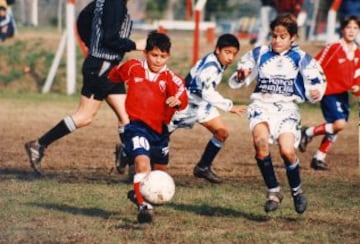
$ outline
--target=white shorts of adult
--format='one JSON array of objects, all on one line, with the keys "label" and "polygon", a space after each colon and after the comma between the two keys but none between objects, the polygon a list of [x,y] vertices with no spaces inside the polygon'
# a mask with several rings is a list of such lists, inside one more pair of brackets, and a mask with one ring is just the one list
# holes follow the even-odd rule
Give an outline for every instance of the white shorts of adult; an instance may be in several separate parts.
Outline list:
[{"label": "white shorts of adult", "polygon": [[301,119],[298,107],[295,103],[281,103],[277,102],[273,103],[268,103],[259,101],[255,101],[249,105],[247,111],[247,115],[249,122],[251,132],[258,123],[266,122],[268,126],[270,135],[269,138],[269,144],[277,144],[278,139],[281,134],[286,133],[292,133],[295,138],[294,147],[297,148],[299,144],[301,136]]}]

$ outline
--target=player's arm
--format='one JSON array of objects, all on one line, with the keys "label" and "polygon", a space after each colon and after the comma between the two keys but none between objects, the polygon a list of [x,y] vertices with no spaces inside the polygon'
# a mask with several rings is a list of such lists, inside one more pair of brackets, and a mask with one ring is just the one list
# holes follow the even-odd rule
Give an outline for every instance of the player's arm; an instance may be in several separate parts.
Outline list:
[{"label": "player's arm", "polygon": [[313,103],[321,100],[325,92],[326,86],[326,79],[322,68],[319,63],[308,55],[306,54],[305,58],[303,60],[300,64],[300,72],[303,78],[304,82],[305,91],[305,95],[308,100],[309,101]]},{"label": "player's arm", "polygon": [[240,115],[244,114],[247,110],[247,106],[245,105],[233,105],[233,106],[230,110],[229,112],[234,113],[238,115]]},{"label": "player's arm", "polygon": [[183,79],[177,75],[171,72],[171,79],[169,82],[169,88],[168,94],[169,92],[169,97],[167,98],[166,103],[169,107],[174,108],[178,110],[182,110],[185,109],[188,103],[188,98]]},{"label": "player's arm", "polygon": [[360,97],[360,64],[358,61],[358,64],[355,70],[354,75],[354,80],[352,88],[351,86],[351,91],[355,96]]},{"label": "player's arm", "polygon": [[199,72],[196,78],[197,79],[199,79],[202,86],[202,92],[201,90],[202,99],[203,99],[211,104],[216,107],[227,112],[233,107],[233,103],[232,100],[223,97],[216,89],[217,84],[216,83],[215,79],[219,77],[219,72],[216,66],[208,66]]},{"label": "player's arm", "polygon": [[[105,1],[104,6],[102,18],[102,27],[104,34],[104,45],[111,49],[116,50],[120,52],[127,52],[136,49],[136,43],[130,39],[126,36],[124,36],[122,32],[128,32],[131,30],[131,22],[128,22],[128,26],[125,28],[122,28],[125,17],[126,12],[124,8],[124,4],[120,1]],[[125,29],[125,31],[122,31],[122,29]]]},{"label": "player's arm", "polygon": [[[228,84],[230,88],[235,89],[240,88],[245,85],[249,85],[255,77],[256,77],[257,73],[255,68],[256,62],[254,55],[254,49],[248,52],[240,58],[240,59],[237,64],[237,68],[236,72],[232,74],[228,81]],[[259,48],[255,49],[259,50]]]},{"label": "player's arm", "polygon": [[118,83],[123,82],[129,79],[130,69],[136,65],[136,61],[134,60],[130,60],[126,62],[113,67],[110,71],[108,77],[113,83]]}]

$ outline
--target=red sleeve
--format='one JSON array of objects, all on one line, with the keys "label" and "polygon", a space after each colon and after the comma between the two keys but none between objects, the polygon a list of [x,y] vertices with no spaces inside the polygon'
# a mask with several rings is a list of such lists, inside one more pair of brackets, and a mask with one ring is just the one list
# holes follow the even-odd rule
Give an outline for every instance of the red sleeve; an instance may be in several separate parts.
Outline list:
[{"label": "red sleeve", "polygon": [[175,96],[181,101],[181,105],[177,108],[177,110],[181,110],[185,108],[187,106],[188,102],[188,97],[186,91],[184,80],[176,74],[172,73],[172,80],[171,85],[172,83],[171,89],[173,90],[171,96]]},{"label": "red sleeve", "polygon": [[120,65],[113,67],[109,74],[108,78],[114,83],[117,83],[121,82],[119,71]]},{"label": "red sleeve", "polygon": [[187,93],[185,87],[184,80],[177,75],[171,72],[170,73],[172,78],[170,79],[169,84],[168,93],[168,97],[172,96],[176,96],[181,102],[180,106],[176,107],[177,108],[167,107],[167,108],[165,112],[165,123],[169,123],[175,111],[185,109],[188,104],[188,98]]},{"label": "red sleeve", "polygon": [[109,75],[109,79],[114,83],[125,82],[129,79],[131,71],[132,68],[140,64],[140,61],[135,59],[131,59],[122,64],[115,67],[110,71]]},{"label": "red sleeve", "polygon": [[357,64],[355,68],[354,80],[355,80],[354,84],[359,85],[360,85],[360,51],[359,47],[358,47],[355,53],[355,55],[358,59]]}]

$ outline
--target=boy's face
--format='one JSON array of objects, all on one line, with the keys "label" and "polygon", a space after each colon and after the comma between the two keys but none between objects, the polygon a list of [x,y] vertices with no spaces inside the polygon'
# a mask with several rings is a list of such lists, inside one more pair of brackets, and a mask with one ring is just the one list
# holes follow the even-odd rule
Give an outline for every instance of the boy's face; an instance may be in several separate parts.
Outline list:
[{"label": "boy's face", "polygon": [[296,37],[294,36],[291,37],[290,33],[288,31],[284,26],[280,25],[275,27],[272,33],[272,36],[271,43],[273,51],[277,53],[281,53],[289,49],[290,49],[291,45],[295,40]]},{"label": "boy's face", "polygon": [[224,47],[220,49],[218,48],[216,48],[215,53],[217,55],[218,59],[221,64],[221,65],[226,66],[231,65],[234,60],[239,50],[235,47],[234,47],[228,46],[230,47]]},{"label": "boy's face", "polygon": [[343,37],[345,41],[350,43],[354,41],[355,41],[356,37],[359,33],[359,27],[356,22],[356,21],[351,20],[348,24],[342,31]]},{"label": "boy's face", "polygon": [[171,55],[167,52],[162,52],[159,48],[155,48],[150,51],[146,51],[144,52],[145,58],[148,64],[149,68],[152,72],[157,73],[165,66],[170,56]]},{"label": "boy's face", "polygon": [[0,8],[0,17],[5,17],[6,15],[6,9],[4,8]]}]

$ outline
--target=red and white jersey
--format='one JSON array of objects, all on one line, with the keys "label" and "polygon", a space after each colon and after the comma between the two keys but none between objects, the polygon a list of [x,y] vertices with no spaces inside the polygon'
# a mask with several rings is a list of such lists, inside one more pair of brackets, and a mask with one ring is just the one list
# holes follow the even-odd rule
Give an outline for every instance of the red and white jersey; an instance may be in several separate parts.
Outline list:
[{"label": "red and white jersey", "polygon": [[339,41],[329,45],[320,51],[316,56],[316,58],[319,62],[322,67],[326,77],[327,81],[327,87],[325,93],[327,95],[342,93],[350,90],[353,85],[360,84],[360,50],[358,46],[354,43],[350,48],[347,47],[343,39],[339,40]]},{"label": "red and white jersey", "polygon": [[[175,111],[184,109],[187,105],[188,99],[185,88],[183,79],[174,73],[165,66],[160,72],[156,73],[151,72],[149,69],[146,61],[141,61],[136,59],[132,59],[119,66],[113,68],[110,72],[109,79],[115,83],[121,82],[125,82],[128,88],[126,100],[125,104],[130,120],[135,120],[142,121],[155,131],[162,134],[162,126],[169,123]],[[166,103],[166,98],[174,96],[180,99],[181,104],[177,109],[169,107]]]}]

